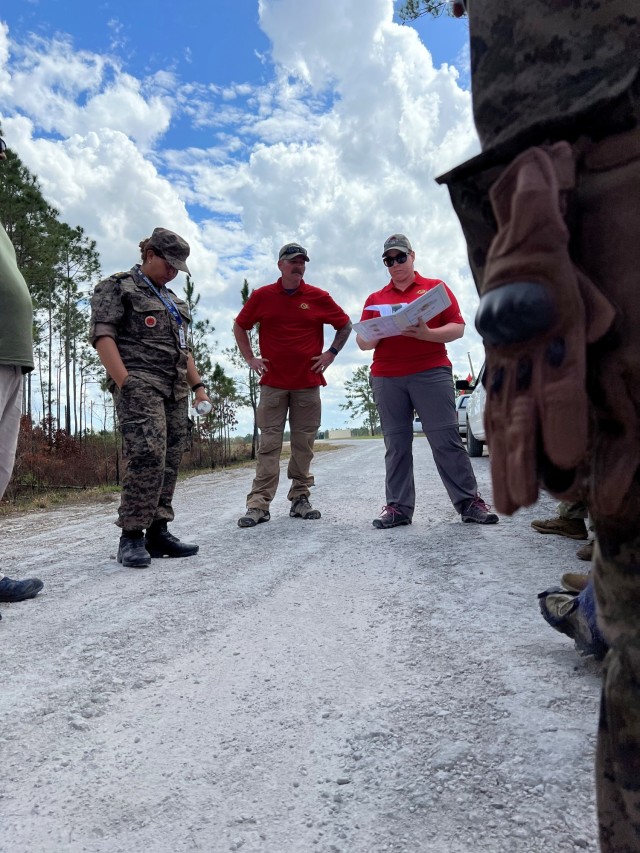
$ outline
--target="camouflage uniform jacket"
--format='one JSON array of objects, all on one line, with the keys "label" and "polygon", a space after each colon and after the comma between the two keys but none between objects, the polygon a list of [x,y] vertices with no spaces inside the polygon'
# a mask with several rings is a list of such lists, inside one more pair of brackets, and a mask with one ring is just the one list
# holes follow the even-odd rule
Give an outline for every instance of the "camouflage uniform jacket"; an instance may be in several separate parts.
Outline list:
[{"label": "camouflage uniform jacket", "polygon": [[[593,114],[603,110],[608,118],[632,87],[640,69],[640,17],[636,3],[625,0],[586,3],[582,0],[527,0],[526,4],[505,7],[504,0],[469,0],[471,64],[474,115],[483,150],[502,145],[526,133],[531,137],[539,128],[544,137],[565,138],[584,131],[583,117],[590,116],[588,133],[593,131]],[[613,133],[609,122],[602,130],[603,136]]]},{"label": "camouflage uniform jacket", "polygon": [[533,0],[505,7],[504,0],[468,0],[474,120],[484,152],[436,179],[447,186],[465,234],[471,268],[479,287],[487,249],[495,233],[495,223],[487,192],[504,166],[522,151],[529,147],[563,139],[573,143],[582,136],[596,140],[631,129],[640,123],[640,16],[637,5],[626,0],[586,3],[581,0]]},{"label": "camouflage uniform jacket", "polygon": [[[180,347],[177,323],[163,303],[140,276],[138,267],[134,267],[127,273],[117,273],[102,281],[96,287],[91,301],[90,342],[94,347],[98,338],[106,335],[114,338],[124,364],[128,372],[142,379],[166,396],[178,400],[188,396],[189,390],[186,375],[189,350]],[[163,295],[174,302],[183,320],[185,336],[191,319],[187,303],[165,288],[157,288]],[[108,387],[113,392],[116,383],[108,376]]]}]

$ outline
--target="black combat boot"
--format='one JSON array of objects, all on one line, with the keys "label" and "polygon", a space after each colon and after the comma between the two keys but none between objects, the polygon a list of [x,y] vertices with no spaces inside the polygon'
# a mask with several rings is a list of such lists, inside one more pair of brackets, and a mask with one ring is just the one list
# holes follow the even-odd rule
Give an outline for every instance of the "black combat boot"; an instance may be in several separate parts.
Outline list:
[{"label": "black combat boot", "polygon": [[182,543],[179,539],[167,531],[167,521],[155,520],[147,530],[145,542],[147,549],[153,558],[166,556],[172,558],[177,558],[191,556],[197,554],[199,549],[199,545]]},{"label": "black combat boot", "polygon": [[124,567],[140,568],[149,567],[152,558],[147,550],[146,551],[143,531],[128,531],[124,530],[121,536],[119,544],[117,559]]}]

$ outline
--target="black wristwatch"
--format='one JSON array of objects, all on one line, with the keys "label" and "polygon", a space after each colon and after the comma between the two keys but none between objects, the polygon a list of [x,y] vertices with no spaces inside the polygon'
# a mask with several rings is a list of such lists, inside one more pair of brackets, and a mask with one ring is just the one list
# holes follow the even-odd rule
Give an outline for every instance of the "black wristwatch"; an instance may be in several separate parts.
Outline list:
[{"label": "black wristwatch", "polygon": [[328,349],[329,353],[330,352],[335,356],[337,356],[339,352],[335,347],[331,346]]},{"label": "black wristwatch", "polygon": [[190,387],[192,391],[192,392],[196,392],[199,388],[206,388],[203,382],[199,382]]}]

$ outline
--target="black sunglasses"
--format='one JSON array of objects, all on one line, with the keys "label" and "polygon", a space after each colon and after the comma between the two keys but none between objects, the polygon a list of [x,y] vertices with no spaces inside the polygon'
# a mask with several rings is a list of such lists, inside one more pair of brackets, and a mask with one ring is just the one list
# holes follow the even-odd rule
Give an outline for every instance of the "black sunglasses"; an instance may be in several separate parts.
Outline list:
[{"label": "black sunglasses", "polygon": [[304,250],[299,247],[290,247],[282,253],[280,260],[285,258],[289,259],[289,256],[296,255],[302,256],[303,260],[306,260],[306,254]]},{"label": "black sunglasses", "polygon": [[384,265],[389,268],[395,264],[393,263],[403,264],[407,261],[408,257],[407,253],[402,252],[394,257],[384,256],[383,261]]}]

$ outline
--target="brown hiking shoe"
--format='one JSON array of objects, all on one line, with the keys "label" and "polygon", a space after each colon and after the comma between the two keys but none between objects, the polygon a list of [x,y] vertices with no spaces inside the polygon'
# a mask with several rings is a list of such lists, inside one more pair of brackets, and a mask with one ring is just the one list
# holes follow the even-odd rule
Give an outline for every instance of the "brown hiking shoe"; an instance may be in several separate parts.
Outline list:
[{"label": "brown hiking shoe", "polygon": [[292,500],[289,517],[315,520],[321,517],[320,511],[312,507],[307,496],[306,495],[302,495]]},{"label": "brown hiking shoe", "polygon": [[244,516],[240,517],[238,520],[238,526],[242,528],[254,527],[262,523],[268,522],[270,519],[270,511],[257,508],[248,508]]},{"label": "brown hiking shoe", "polygon": [[594,542],[589,542],[579,547],[576,552],[576,557],[581,560],[587,561],[591,561],[593,557],[594,546]]},{"label": "brown hiking shoe", "polygon": [[590,574],[570,573],[566,573],[562,575],[561,580],[562,586],[569,591],[579,593],[583,591],[588,585],[590,578]]},{"label": "brown hiking shoe", "polygon": [[586,540],[588,537],[588,532],[584,519],[572,519],[560,517],[550,519],[542,520],[535,520],[531,522],[531,526],[538,532],[545,534],[553,534],[567,537],[576,540]]}]

